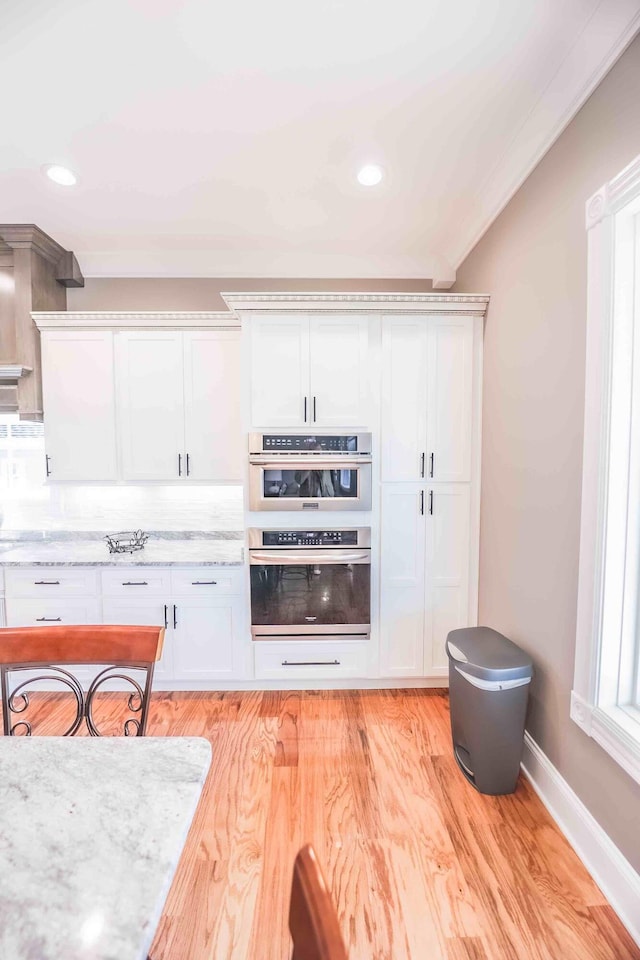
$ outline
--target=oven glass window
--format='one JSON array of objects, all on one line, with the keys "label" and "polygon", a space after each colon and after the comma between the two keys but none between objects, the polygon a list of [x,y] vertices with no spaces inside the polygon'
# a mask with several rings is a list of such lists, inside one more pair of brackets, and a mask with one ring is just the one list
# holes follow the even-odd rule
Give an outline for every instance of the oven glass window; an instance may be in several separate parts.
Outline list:
[{"label": "oven glass window", "polygon": [[358,498],[358,469],[311,469],[305,468],[296,470],[276,469],[264,469],[263,474],[263,497],[268,498],[298,498],[302,499],[319,498]]},{"label": "oven glass window", "polygon": [[251,610],[253,626],[312,626],[348,624],[370,624],[370,564],[345,564],[297,565],[285,563],[281,565],[268,565],[252,564],[250,569],[251,583]]}]

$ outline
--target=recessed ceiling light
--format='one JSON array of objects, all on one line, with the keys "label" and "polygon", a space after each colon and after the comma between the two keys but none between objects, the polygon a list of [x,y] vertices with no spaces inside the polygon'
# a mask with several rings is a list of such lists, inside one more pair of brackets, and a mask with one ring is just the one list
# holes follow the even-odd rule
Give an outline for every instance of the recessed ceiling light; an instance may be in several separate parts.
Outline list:
[{"label": "recessed ceiling light", "polygon": [[68,168],[54,164],[50,164],[43,167],[44,173],[54,182],[60,185],[67,186],[71,186],[76,184],[78,179],[76,174]]},{"label": "recessed ceiling light", "polygon": [[383,177],[383,171],[381,167],[377,165],[371,164],[370,165],[366,165],[360,169],[357,175],[357,179],[360,184],[364,186],[374,186],[380,183]]}]

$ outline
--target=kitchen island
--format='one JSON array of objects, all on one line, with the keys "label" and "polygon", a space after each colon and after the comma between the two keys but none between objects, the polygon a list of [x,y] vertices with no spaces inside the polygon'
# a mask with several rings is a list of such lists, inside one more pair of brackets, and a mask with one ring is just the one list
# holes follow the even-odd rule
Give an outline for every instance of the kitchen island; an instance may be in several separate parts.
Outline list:
[{"label": "kitchen island", "polygon": [[210,742],[199,738],[123,738],[3,737],[0,746],[0,956],[14,960],[87,960],[143,960],[147,956],[211,762]]}]

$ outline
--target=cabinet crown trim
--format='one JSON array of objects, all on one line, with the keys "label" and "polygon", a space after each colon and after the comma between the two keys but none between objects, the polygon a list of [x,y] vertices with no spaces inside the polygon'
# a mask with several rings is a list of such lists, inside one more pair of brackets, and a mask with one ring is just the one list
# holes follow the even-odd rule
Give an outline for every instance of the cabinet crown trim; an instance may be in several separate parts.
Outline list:
[{"label": "cabinet crown trim", "polygon": [[31,316],[39,330],[52,329],[97,328],[155,328],[160,327],[181,328],[200,328],[239,329],[239,320],[229,311],[48,311],[32,311]]},{"label": "cabinet crown trim", "polygon": [[490,297],[484,294],[386,293],[237,293],[229,292],[220,294],[231,310],[236,313],[278,310],[321,312],[341,311],[346,308],[350,311],[409,313],[436,313],[441,315],[447,313],[484,316]]}]

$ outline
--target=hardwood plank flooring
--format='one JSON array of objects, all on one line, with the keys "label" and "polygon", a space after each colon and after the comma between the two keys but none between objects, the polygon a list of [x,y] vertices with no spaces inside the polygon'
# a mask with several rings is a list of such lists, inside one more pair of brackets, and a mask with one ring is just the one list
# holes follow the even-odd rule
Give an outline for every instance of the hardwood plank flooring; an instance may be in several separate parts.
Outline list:
[{"label": "hardwood plank flooring", "polygon": [[[292,863],[301,843],[312,841],[323,863],[351,960],[640,960],[640,952],[524,778],[511,797],[483,797],[472,789],[460,774],[450,753],[447,693],[421,690],[217,693],[155,693],[148,735],[205,735],[213,745],[213,764],[150,955],[152,960],[289,960],[287,916]],[[49,696],[35,710],[48,708],[52,727],[63,701]],[[118,695],[108,694],[100,704],[105,716],[116,711]],[[48,721],[38,732],[53,732]]]}]

